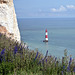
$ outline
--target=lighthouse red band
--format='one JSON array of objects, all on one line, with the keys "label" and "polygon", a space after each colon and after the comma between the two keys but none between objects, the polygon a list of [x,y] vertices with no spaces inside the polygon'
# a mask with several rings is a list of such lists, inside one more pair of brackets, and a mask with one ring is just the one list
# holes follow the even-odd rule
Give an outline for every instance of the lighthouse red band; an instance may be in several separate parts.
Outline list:
[{"label": "lighthouse red band", "polygon": [[48,33],[46,28],[45,35],[45,40],[48,41]]}]

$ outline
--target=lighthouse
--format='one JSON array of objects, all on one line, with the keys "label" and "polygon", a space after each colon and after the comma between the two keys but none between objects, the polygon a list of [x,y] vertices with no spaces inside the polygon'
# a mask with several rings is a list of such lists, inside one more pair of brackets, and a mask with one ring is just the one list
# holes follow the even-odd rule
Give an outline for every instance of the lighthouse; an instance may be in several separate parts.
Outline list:
[{"label": "lighthouse", "polygon": [[42,41],[44,42],[48,42],[48,33],[46,28],[45,33],[45,40]]}]

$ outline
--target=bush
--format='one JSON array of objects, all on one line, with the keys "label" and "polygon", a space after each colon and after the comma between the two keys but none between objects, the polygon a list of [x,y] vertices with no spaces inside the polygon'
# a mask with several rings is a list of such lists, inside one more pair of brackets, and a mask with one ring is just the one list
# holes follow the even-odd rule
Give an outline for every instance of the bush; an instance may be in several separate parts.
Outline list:
[{"label": "bush", "polygon": [[45,56],[44,56],[36,50],[37,51],[30,50],[26,48],[23,47],[22,43],[18,44],[20,43],[12,41],[10,39],[5,37],[4,35],[0,34],[0,75],[9,75],[13,74],[20,75],[26,75],[24,74],[30,75],[28,74],[33,75],[74,75],[75,73],[75,60],[70,56],[69,58],[67,55],[67,50],[64,51],[64,57],[61,58],[63,59],[59,59],[56,57],[51,56],[53,55],[48,56],[48,49],[47,51]]}]

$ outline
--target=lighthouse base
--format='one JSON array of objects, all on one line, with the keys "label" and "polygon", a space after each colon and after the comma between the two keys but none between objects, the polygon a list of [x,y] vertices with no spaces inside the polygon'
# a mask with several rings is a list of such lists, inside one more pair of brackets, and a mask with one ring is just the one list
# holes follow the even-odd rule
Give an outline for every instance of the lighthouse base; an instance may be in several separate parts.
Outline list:
[{"label": "lighthouse base", "polygon": [[48,42],[48,40],[43,40],[43,42]]}]

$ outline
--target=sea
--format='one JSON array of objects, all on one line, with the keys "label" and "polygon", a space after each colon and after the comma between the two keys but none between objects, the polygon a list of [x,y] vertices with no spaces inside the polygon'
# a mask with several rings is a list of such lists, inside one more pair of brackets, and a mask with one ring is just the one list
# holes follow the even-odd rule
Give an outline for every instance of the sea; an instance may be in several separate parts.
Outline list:
[{"label": "sea", "polygon": [[[35,50],[35,51],[37,50],[43,54],[44,55],[45,55],[47,50],[48,50],[48,55],[51,55],[56,57],[60,57],[60,58],[64,56],[64,50],[67,49],[67,55],[69,56],[71,55],[74,59],[75,57],[75,18],[18,18],[18,23],[20,32],[21,38],[22,41],[27,44],[30,50]],[[48,37],[49,41],[46,43],[42,41],[45,40],[45,32],[46,28],[48,32]]]}]

